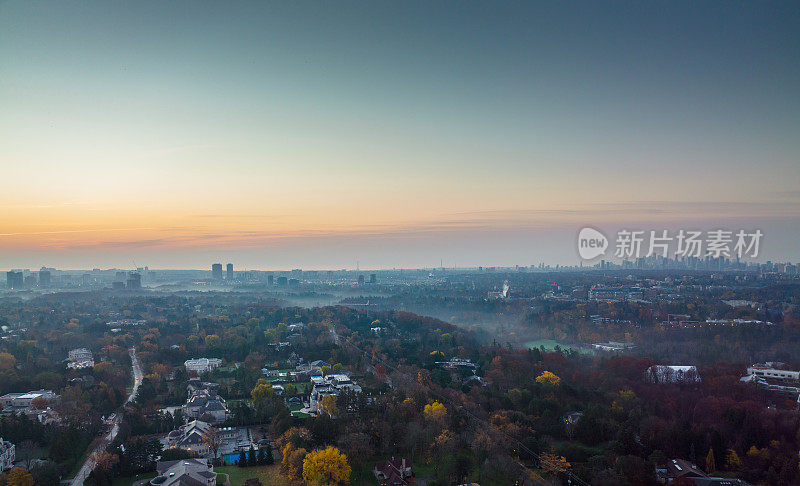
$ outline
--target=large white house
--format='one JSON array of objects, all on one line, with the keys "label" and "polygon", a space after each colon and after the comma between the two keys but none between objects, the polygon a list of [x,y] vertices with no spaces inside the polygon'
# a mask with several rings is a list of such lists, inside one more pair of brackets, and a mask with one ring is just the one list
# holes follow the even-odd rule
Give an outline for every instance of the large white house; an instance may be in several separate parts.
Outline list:
[{"label": "large white house", "polygon": [[6,441],[0,438],[0,470],[4,471],[12,468],[15,458],[15,445],[9,441]]},{"label": "large white house", "polygon": [[56,394],[49,390],[36,390],[25,393],[11,393],[1,396],[0,397],[0,404],[2,407],[3,411],[19,412],[23,412],[31,409],[33,401],[38,398],[41,397],[49,401],[58,398]]},{"label": "large white house", "polygon": [[796,381],[800,380],[800,371],[793,371],[773,368],[770,364],[758,364],[750,366],[747,370],[748,375],[754,375],[759,377],[783,380],[789,380]]},{"label": "large white house", "polygon": [[185,365],[187,372],[193,372],[200,374],[209,372],[221,366],[222,360],[218,358],[194,358],[185,361],[184,365]]},{"label": "large white house", "polygon": [[77,348],[79,349],[74,349],[68,352],[68,362],[67,367],[71,369],[77,369],[90,368],[94,366],[93,353],[87,348]]},{"label": "large white house", "polygon": [[699,383],[701,378],[696,367],[692,366],[654,365],[647,369],[645,376],[648,381],[655,383]]}]

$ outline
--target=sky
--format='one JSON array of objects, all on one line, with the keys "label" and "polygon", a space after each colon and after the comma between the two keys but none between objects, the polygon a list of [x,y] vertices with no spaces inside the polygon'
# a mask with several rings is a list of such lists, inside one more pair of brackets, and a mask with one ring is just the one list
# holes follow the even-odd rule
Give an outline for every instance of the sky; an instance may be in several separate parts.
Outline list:
[{"label": "sky", "polygon": [[662,230],[683,228],[763,230],[761,259],[800,262],[800,5],[796,2],[705,1],[639,2],[390,2],[0,1],[0,264],[0,268],[131,268],[207,268],[217,260],[250,269],[373,268],[578,263],[575,241],[579,228]]}]

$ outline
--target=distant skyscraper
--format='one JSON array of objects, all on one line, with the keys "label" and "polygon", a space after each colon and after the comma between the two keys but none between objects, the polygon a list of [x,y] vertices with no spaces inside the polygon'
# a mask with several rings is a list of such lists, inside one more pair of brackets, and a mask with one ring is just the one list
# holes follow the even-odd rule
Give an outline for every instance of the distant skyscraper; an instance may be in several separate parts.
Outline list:
[{"label": "distant skyscraper", "polygon": [[365,281],[365,279],[364,275],[359,275],[358,280],[358,284],[360,285],[364,285]]},{"label": "distant skyscraper", "polygon": [[42,287],[49,287],[51,284],[51,272],[47,270],[40,270],[39,273],[39,286]]},{"label": "distant skyscraper", "polygon": [[9,289],[19,289],[23,287],[23,272],[7,271],[7,285]]},{"label": "distant skyscraper", "polygon": [[226,272],[228,281],[229,280],[233,280],[233,265],[232,263],[228,263],[226,266]]},{"label": "distant skyscraper", "polygon": [[222,271],[222,264],[218,263],[216,263],[212,265],[212,278],[215,280],[222,280],[223,276]]},{"label": "distant skyscraper", "polygon": [[129,276],[127,280],[127,288],[133,290],[137,289],[141,289],[141,274],[134,272],[132,272]]},{"label": "distant skyscraper", "polygon": [[270,286],[274,285],[274,276],[272,275],[268,275],[267,280],[268,285]]},{"label": "distant skyscraper", "polygon": [[376,282],[376,275],[377,274],[374,273],[370,274],[369,283],[371,284],[375,284]]}]

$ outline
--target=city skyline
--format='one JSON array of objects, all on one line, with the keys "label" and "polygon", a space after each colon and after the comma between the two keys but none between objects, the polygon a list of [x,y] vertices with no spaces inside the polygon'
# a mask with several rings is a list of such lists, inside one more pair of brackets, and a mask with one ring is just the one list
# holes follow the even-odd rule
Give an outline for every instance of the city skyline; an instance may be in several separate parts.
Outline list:
[{"label": "city skyline", "polygon": [[762,261],[800,260],[800,142],[795,132],[800,123],[800,7],[793,3],[737,4],[676,2],[669,5],[525,4],[410,3],[325,5],[242,3],[222,6],[212,3],[67,4],[11,1],[0,4],[0,104],[0,160],[7,184],[0,193],[0,268],[130,268],[134,261],[160,268],[205,268],[213,261],[232,261],[241,268],[355,268],[434,267],[443,258],[446,266],[508,266],[540,263],[579,265],[574,243],[579,228],[659,230],[663,228],[760,229],[765,233]]}]

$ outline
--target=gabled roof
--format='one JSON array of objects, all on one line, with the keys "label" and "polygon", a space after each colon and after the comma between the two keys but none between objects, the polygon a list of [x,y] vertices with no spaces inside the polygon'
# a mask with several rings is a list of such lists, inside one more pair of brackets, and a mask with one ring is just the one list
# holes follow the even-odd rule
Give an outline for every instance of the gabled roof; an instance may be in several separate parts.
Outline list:
[{"label": "gabled roof", "polygon": [[691,478],[695,485],[700,486],[752,486],[751,484],[745,481],[740,479],[736,479],[715,477],[707,477],[702,478]]},{"label": "gabled roof", "polygon": [[667,469],[670,477],[676,478],[683,477],[689,478],[694,477],[700,477],[704,478],[708,476],[695,465],[688,461],[681,459],[673,459],[667,462]]},{"label": "gabled roof", "polygon": [[160,475],[166,478],[159,486],[207,486],[209,480],[216,477],[216,474],[210,470],[205,461],[196,459],[187,459],[183,460],[158,462],[156,468]]}]

